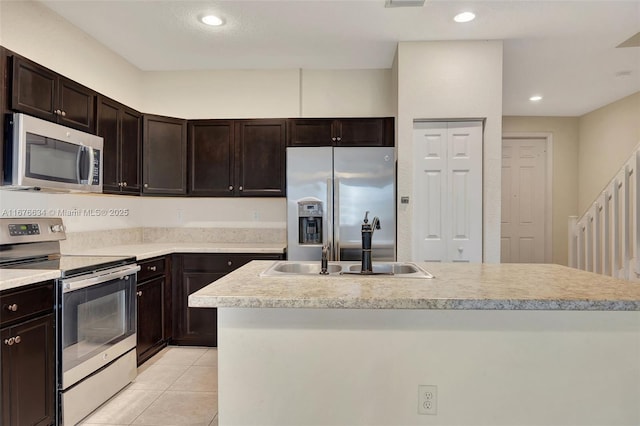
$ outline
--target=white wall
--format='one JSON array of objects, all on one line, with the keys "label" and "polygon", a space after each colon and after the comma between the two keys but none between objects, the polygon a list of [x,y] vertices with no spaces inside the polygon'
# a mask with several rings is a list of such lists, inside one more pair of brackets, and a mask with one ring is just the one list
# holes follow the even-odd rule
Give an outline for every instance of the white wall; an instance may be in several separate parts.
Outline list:
[{"label": "white wall", "polygon": [[[399,42],[397,55],[398,91],[397,143],[398,157],[398,198],[405,196],[413,197],[413,159],[412,152],[413,120],[420,119],[485,118],[483,171],[483,258],[485,262],[500,262],[501,166],[502,80],[502,41],[448,41],[443,42]],[[412,205],[398,204],[398,260],[412,260],[413,216]]]},{"label": "white wall", "polygon": [[579,132],[578,209],[576,213],[579,217],[589,208],[609,182],[615,175],[632,153],[633,149],[640,143],[640,91],[582,116],[579,120]]},{"label": "white wall", "polygon": [[300,107],[299,70],[211,70],[205,71],[156,72],[144,72],[142,95],[144,102],[143,112],[189,119],[226,118],[269,118],[298,117]]},{"label": "white wall", "polygon": [[393,91],[391,69],[363,69],[361,70],[303,70],[301,74],[301,117],[338,117],[395,116],[395,110],[392,95]]},{"label": "white wall", "polygon": [[[639,312],[411,310],[275,309],[218,308],[219,376],[219,421],[220,425],[410,425],[635,425],[640,424],[640,347]],[[418,415],[418,385],[437,385],[437,415]]]}]

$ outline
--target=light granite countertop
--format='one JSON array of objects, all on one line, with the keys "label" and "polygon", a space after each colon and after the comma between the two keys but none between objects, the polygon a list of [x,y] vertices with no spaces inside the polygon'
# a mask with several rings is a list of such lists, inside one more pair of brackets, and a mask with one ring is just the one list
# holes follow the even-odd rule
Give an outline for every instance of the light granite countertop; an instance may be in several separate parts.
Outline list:
[{"label": "light granite countertop", "polygon": [[[97,249],[90,249],[79,252],[64,253],[70,255],[93,255],[116,256],[126,256],[135,257],[138,261],[174,253],[268,253],[283,254],[286,249],[286,243],[279,244],[275,243],[141,243],[110,246]],[[62,273],[58,270],[46,270],[48,271],[25,269],[0,269],[0,291],[7,290],[43,281],[59,278]]]},{"label": "light granite countertop", "polygon": [[306,276],[260,277],[261,273],[272,265],[273,261],[253,261],[189,296],[189,307],[288,308],[373,309],[455,309],[478,310],[567,310],[640,311],[640,284],[612,278],[563,266],[550,264],[494,264],[424,263],[419,265],[435,275],[435,279],[395,278],[380,276]]},{"label": "light granite countertop", "polygon": [[60,277],[60,270],[47,270],[21,269],[0,269],[0,291],[2,291],[24,286],[31,284],[58,278]]}]

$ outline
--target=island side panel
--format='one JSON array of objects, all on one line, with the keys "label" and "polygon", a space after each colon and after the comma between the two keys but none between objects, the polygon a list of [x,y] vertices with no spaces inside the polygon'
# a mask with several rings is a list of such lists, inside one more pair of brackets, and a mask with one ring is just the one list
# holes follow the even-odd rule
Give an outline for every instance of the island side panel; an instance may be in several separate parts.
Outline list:
[{"label": "island side panel", "polygon": [[[568,424],[601,425],[640,424],[640,312],[369,310],[221,308],[219,314],[219,425],[436,425],[564,425]],[[418,385],[437,385],[437,415],[418,415]]]}]

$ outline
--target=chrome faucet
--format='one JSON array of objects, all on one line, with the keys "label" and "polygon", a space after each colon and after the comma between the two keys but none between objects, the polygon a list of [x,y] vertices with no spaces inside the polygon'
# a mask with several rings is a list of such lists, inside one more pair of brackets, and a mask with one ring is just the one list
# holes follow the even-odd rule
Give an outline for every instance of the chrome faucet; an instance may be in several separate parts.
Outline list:
[{"label": "chrome faucet", "polygon": [[322,248],[321,267],[321,269],[320,274],[325,275],[329,274],[328,273],[328,255],[329,249],[328,245],[324,245]]},{"label": "chrome faucet", "polygon": [[377,216],[373,218],[371,224],[369,224],[368,217],[369,211],[366,211],[361,229],[362,237],[362,257],[361,274],[373,274],[372,259],[372,237],[375,230],[380,228],[380,222]]}]

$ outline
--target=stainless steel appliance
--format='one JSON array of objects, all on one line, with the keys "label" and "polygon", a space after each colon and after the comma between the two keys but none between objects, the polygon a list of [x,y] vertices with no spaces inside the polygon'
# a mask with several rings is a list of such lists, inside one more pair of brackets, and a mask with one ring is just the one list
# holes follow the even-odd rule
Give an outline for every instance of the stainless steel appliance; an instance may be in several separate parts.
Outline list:
[{"label": "stainless steel appliance", "polygon": [[62,220],[58,218],[1,218],[0,223],[0,268],[59,270],[61,277],[56,284],[56,350],[57,418],[60,425],[74,425],[134,379],[137,371],[135,347],[136,343],[136,272],[140,269],[135,263],[135,258],[103,256],[75,256],[61,255],[59,241],[66,238]]},{"label": "stainless steel appliance", "polygon": [[327,245],[329,260],[361,260],[362,246],[361,224],[366,211],[379,218],[380,229],[376,230],[372,242],[372,260],[391,261],[396,258],[395,187],[395,161],[394,148],[380,147],[288,147],[287,152],[287,174],[288,260],[320,260],[322,256],[322,247]]},{"label": "stainless steel appliance", "polygon": [[4,181],[7,189],[39,189],[57,191],[90,192],[102,192],[103,138],[20,113],[7,114],[10,138],[5,156]]}]

